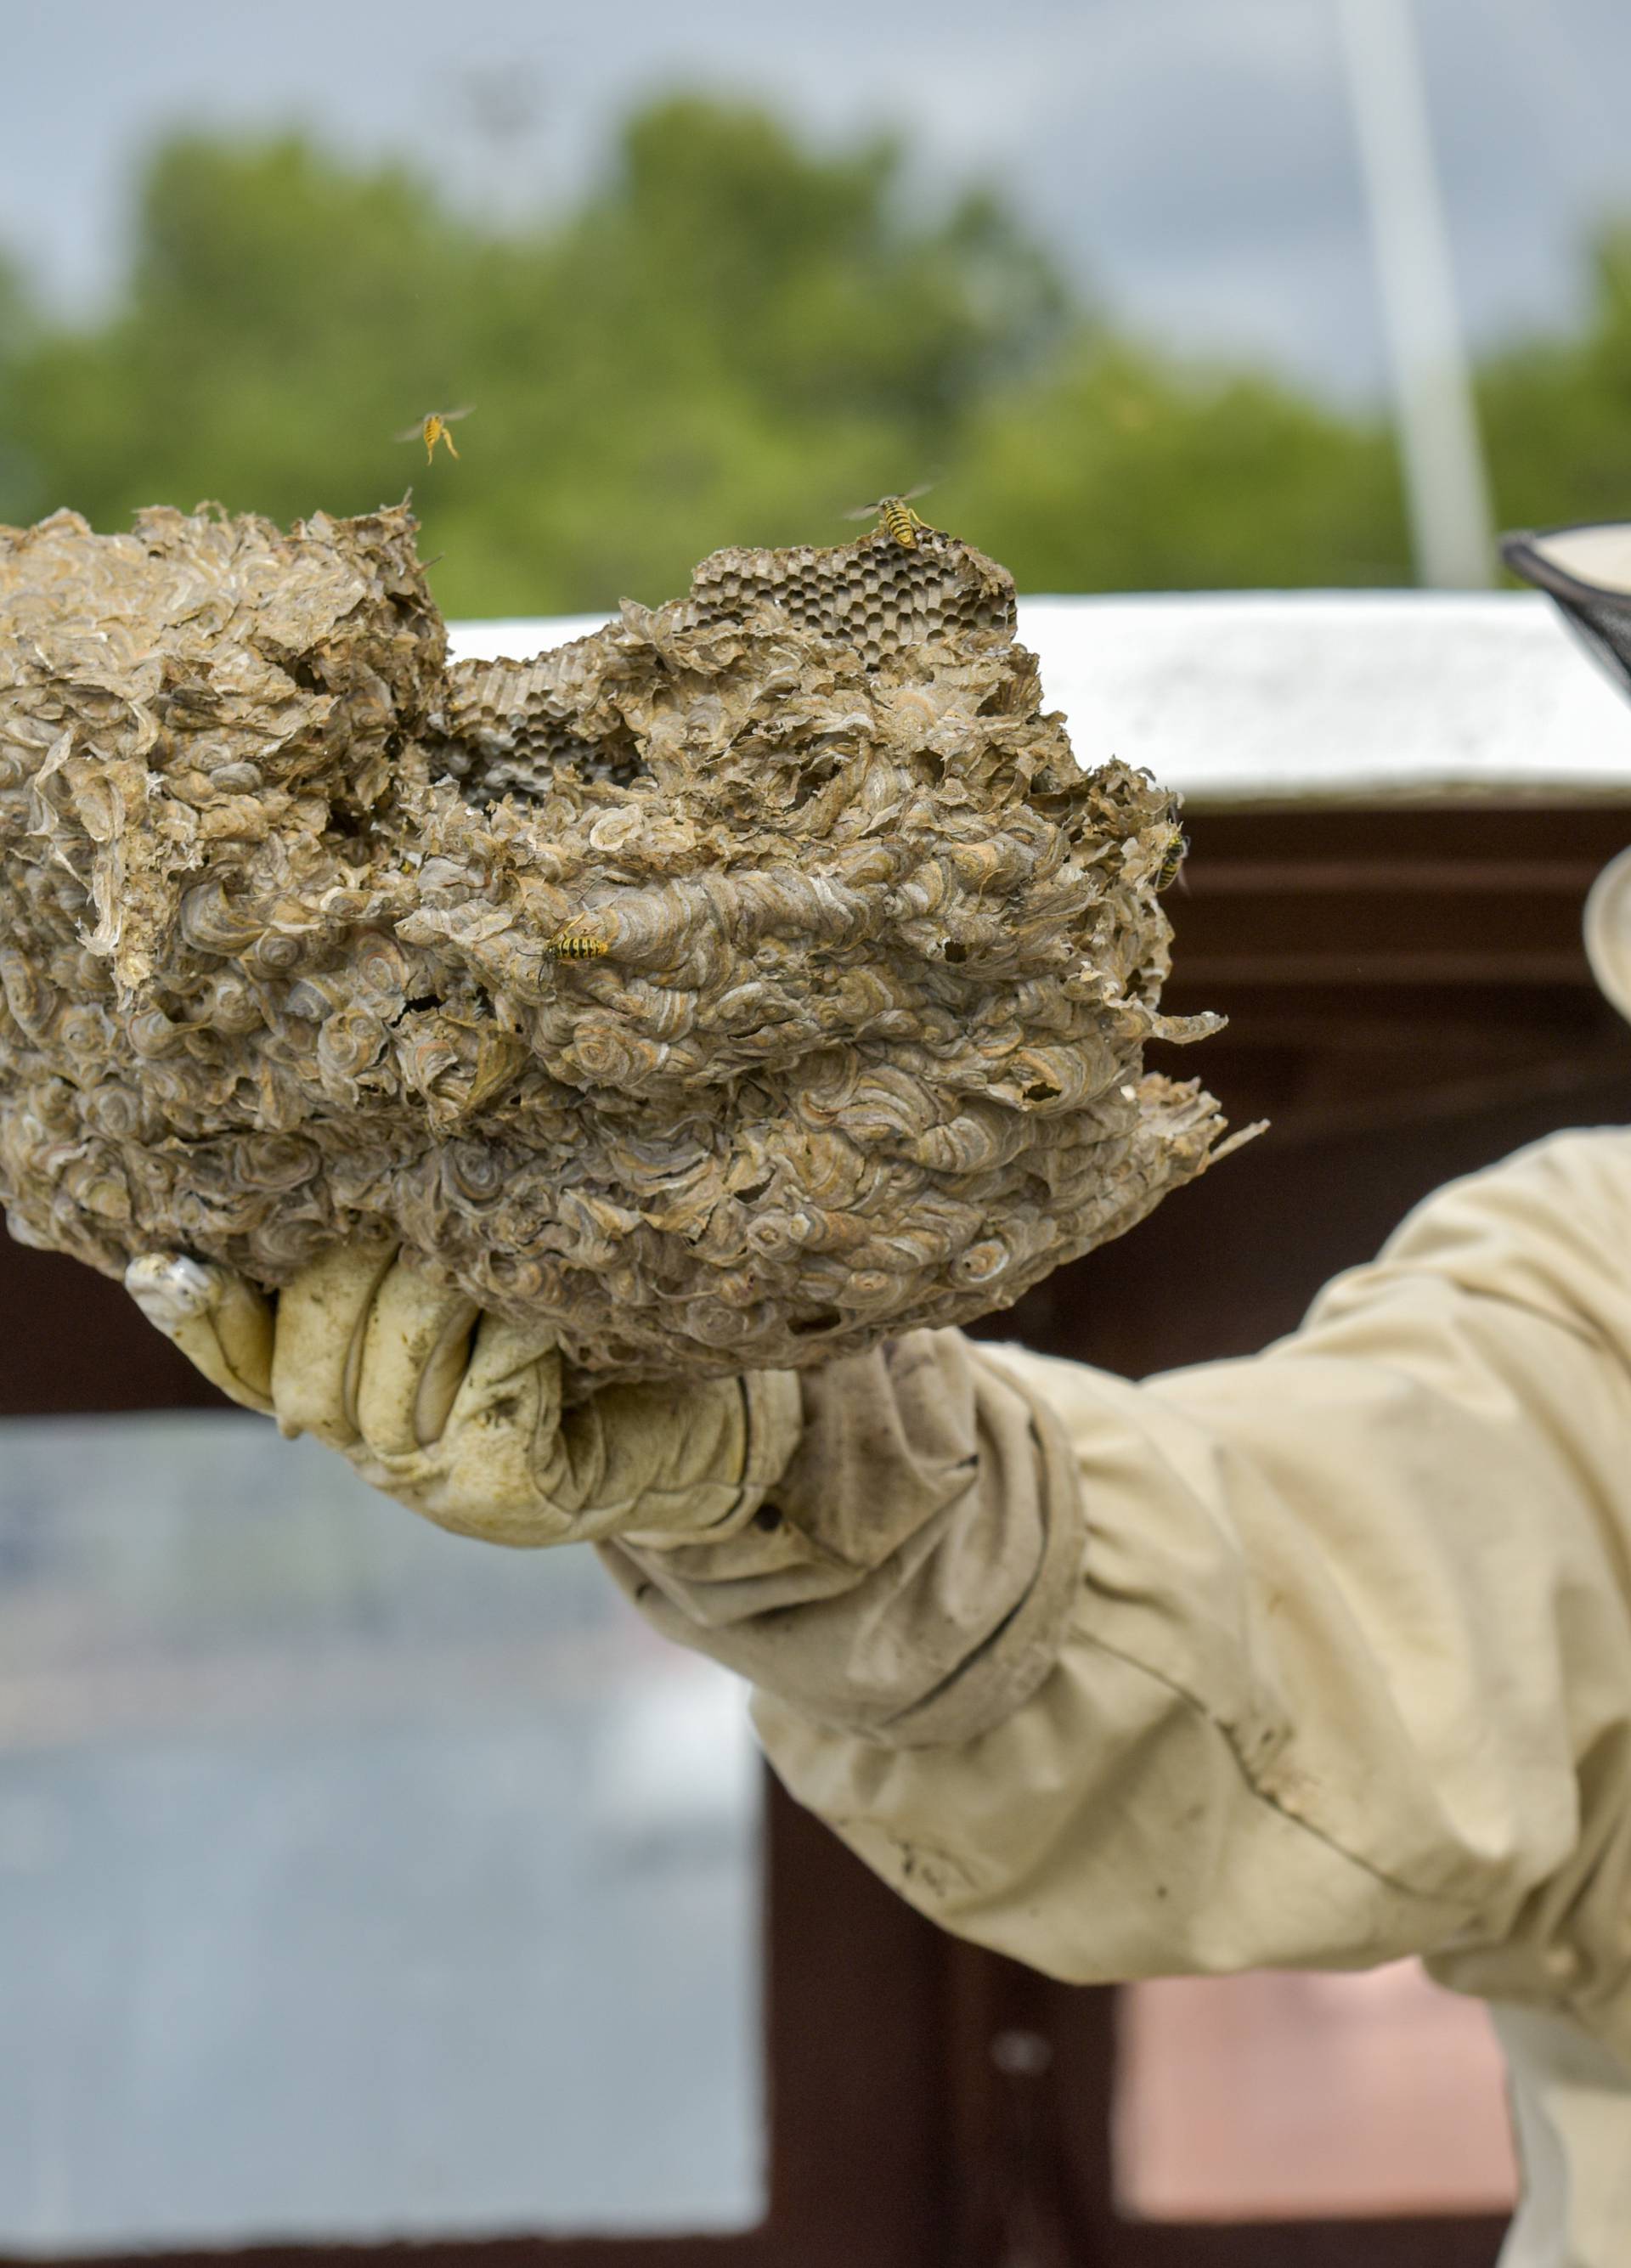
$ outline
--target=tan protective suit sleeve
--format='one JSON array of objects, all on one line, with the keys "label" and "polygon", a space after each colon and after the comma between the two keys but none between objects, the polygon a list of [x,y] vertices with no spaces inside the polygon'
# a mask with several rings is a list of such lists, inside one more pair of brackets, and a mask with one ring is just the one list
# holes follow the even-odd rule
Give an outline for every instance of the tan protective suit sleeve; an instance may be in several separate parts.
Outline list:
[{"label": "tan protective suit sleeve", "polygon": [[[1357,1966],[1421,1951],[1449,1983],[1511,2004],[1568,2009],[1622,2057],[1631,2051],[1631,1137],[1617,1131],[1560,1137],[1431,1198],[1376,1260],[1329,1286],[1299,1333],[1258,1358],[1170,1374],[1140,1386],[1013,1349],[991,1357],[949,1334],[920,1334],[893,1351],[895,1418],[854,1444],[842,1412],[849,1364],[808,1382],[805,1445],[776,1495],[780,1521],[717,1547],[605,1554],[662,1624],[752,1675],[761,1734],[779,1772],[882,1874],[939,1923],[1059,1977],[1086,1981],[1268,1965]],[[887,1412],[889,1364],[867,1358]]]}]

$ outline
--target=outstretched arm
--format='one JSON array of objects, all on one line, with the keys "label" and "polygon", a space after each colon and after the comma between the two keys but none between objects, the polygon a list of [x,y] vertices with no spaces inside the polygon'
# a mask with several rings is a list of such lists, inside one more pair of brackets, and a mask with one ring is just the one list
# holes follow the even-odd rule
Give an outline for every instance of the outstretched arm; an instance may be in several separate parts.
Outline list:
[{"label": "outstretched arm", "polygon": [[[1562,1136],[1429,1199],[1375,1262],[1331,1285],[1298,1333],[1262,1355],[1132,1384],[1074,1365],[934,1334],[806,1380],[804,1442],[775,1496],[783,1529],[668,1553],[608,1546],[647,1612],[754,1676],[760,1731],[779,1774],[904,1896],[951,1928],[1058,1975],[1083,1981],[1269,1964],[1360,1965],[1424,1951],[1450,1982],[1502,1999],[1571,2006],[1631,2046],[1631,1135]],[[890,1417],[857,1444],[855,1411],[872,1402]]]}]

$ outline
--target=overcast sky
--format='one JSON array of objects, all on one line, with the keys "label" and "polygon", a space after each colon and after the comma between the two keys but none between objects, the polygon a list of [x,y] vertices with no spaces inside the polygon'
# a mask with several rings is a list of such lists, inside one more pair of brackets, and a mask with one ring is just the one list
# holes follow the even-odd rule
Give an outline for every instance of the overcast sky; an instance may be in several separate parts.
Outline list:
[{"label": "overcast sky", "polygon": [[[832,0],[789,8],[770,0],[624,0],[596,10],[541,0],[0,0],[0,112],[6,127],[0,240],[62,306],[92,308],[114,284],[132,164],[153,137],[180,122],[230,130],[302,122],[355,155],[410,151],[468,201],[507,215],[570,196],[603,160],[613,121],[634,101],[675,85],[751,92],[830,138],[890,122],[911,130],[929,183],[977,171],[999,180],[1080,277],[1136,326],[1179,343],[1264,356],[1331,390],[1358,396],[1381,385],[1382,349],[1332,0]],[[1480,342],[1570,320],[1582,303],[1582,233],[1607,208],[1631,209],[1631,6],[1627,0],[1417,0],[1463,313]]]}]

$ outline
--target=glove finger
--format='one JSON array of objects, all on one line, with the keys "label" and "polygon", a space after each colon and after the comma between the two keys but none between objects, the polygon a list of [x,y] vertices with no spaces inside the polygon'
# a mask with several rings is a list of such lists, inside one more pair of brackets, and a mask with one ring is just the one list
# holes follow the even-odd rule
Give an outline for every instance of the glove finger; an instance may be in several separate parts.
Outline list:
[{"label": "glove finger", "polygon": [[204,1376],[240,1405],[269,1414],[274,1329],[271,1305],[248,1281],[226,1268],[181,1256],[149,1254],[134,1260],[126,1270],[125,1286],[149,1321],[172,1340]]},{"label": "glove finger", "polygon": [[522,1412],[514,1397],[524,1388],[531,1396],[525,1422],[544,1438],[552,1438],[560,1425],[563,1368],[551,1333],[535,1327],[524,1329],[491,1315],[483,1315],[478,1328],[468,1366],[449,1422],[449,1431],[463,1431],[478,1423],[488,1426],[520,1422]]},{"label": "glove finger", "polygon": [[795,1373],[771,1371],[702,1382],[673,1381],[607,1387],[564,1417],[555,1445],[539,1457],[542,1487],[554,1503],[572,1510],[576,1535],[593,1541],[615,1534],[661,1547],[735,1532],[755,1513],[791,1459],[802,1432],[801,1395]]},{"label": "glove finger", "polygon": [[358,1440],[357,1394],[366,1323],[373,1296],[395,1258],[395,1247],[374,1243],[337,1245],[303,1270],[279,1295],[272,1369],[272,1400],[281,1430],[289,1436],[307,1431],[329,1447],[346,1451]]},{"label": "glove finger", "polygon": [[468,1367],[472,1335],[481,1314],[476,1304],[416,1255],[403,1254],[380,1281],[367,1315],[356,1397],[356,1420],[369,1451],[379,1455],[401,1455],[432,1446],[442,1438]]},{"label": "glove finger", "polygon": [[752,1496],[754,1510],[779,1482],[801,1442],[804,1425],[803,1400],[800,1374],[793,1371],[772,1370],[746,1373],[740,1379],[746,1403],[748,1442],[742,1485]]},{"label": "glove finger", "polygon": [[[681,1409],[664,1417],[655,1397],[664,1389],[643,1388],[627,1390],[645,1398],[645,1422],[654,1434],[661,1426],[661,1456],[653,1459],[630,1514],[599,1533],[615,1533],[631,1544],[659,1550],[700,1541],[712,1542],[739,1532],[781,1479],[802,1437],[802,1397],[798,1374],[770,1370],[683,1388]],[[638,1440],[638,1429],[617,1414],[615,1439]]]},{"label": "glove finger", "polygon": [[581,1502],[595,1508],[597,1535],[637,1524],[643,1530],[695,1531],[729,1515],[740,1490],[747,1449],[746,1410],[740,1381],[733,1377],[717,1381],[658,1382],[602,1388],[581,1409],[570,1413],[563,1427],[563,1449]]},{"label": "glove finger", "polygon": [[549,1493],[550,1451],[558,1436],[562,1363],[547,1336],[485,1316],[478,1323],[476,1339],[437,1453],[380,1461],[378,1482],[439,1526],[489,1542],[527,1549],[576,1539],[574,1510]]}]

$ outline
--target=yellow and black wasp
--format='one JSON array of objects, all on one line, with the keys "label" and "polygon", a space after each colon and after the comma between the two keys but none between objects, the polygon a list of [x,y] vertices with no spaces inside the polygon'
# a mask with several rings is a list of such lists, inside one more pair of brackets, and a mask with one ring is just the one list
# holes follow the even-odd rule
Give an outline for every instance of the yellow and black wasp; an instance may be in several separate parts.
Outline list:
[{"label": "yellow and black wasp", "polygon": [[428,412],[421,418],[398,432],[394,438],[399,443],[422,439],[426,446],[427,464],[432,460],[436,445],[439,441],[445,444],[450,454],[456,459],[460,454],[447,429],[451,423],[471,415],[473,404],[452,410]]},{"label": "yellow and black wasp", "polygon": [[918,548],[918,533],[937,533],[911,507],[914,499],[927,493],[934,483],[926,481],[901,496],[887,496],[846,512],[844,517],[856,521],[875,517],[881,529],[887,532],[900,547],[910,550]]},{"label": "yellow and black wasp", "polygon": [[1171,831],[1160,868],[1157,873],[1154,887],[1157,893],[1165,892],[1177,880],[1190,847],[1187,836],[1176,826]]},{"label": "yellow and black wasp", "polygon": [[560,959],[576,959],[602,956],[610,951],[610,941],[605,938],[580,928],[574,923],[565,927],[545,941],[542,949],[547,955]]}]

